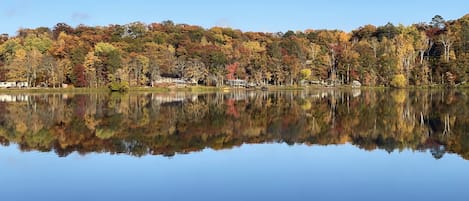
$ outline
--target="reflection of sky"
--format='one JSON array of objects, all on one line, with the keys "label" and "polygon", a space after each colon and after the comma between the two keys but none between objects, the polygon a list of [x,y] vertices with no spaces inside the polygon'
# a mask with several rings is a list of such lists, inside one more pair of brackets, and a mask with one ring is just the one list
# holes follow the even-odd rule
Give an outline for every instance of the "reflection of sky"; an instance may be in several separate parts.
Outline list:
[{"label": "reflection of sky", "polygon": [[284,144],[266,144],[262,145],[245,145],[240,148],[218,151],[210,150],[167,158],[160,156],[147,156],[139,158],[124,155],[90,154],[83,156],[72,154],[65,158],[59,158],[53,153],[28,152],[22,153],[13,146],[0,148],[0,184],[1,200],[327,200],[466,200],[469,196],[467,189],[469,182],[469,161],[462,160],[458,155],[446,154],[441,160],[435,160],[430,153],[415,152],[409,151],[388,153],[381,150],[370,152],[359,149],[351,145],[335,146],[288,146]]}]

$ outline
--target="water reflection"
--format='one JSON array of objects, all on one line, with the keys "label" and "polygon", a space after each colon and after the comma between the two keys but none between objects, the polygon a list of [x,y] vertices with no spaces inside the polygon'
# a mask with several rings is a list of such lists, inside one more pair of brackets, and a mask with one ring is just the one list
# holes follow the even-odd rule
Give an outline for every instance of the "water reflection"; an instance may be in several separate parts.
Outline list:
[{"label": "water reflection", "polygon": [[84,154],[91,152],[124,153],[135,156],[150,155],[158,155],[171,156],[177,153],[188,153],[202,150],[208,147],[216,150],[227,149],[247,143],[278,143],[316,145],[344,144],[349,143],[366,150],[384,149],[389,152],[406,149],[421,151],[429,150],[433,157],[440,158],[446,153],[456,153],[469,160],[468,115],[465,111],[468,106],[467,93],[459,91],[431,91],[417,90],[413,91],[401,90],[388,91],[372,90],[332,90],[281,92],[269,92],[241,91],[230,93],[206,94],[177,93],[163,94],[44,94],[0,95],[0,141],[2,145],[18,144],[21,150],[53,151],[60,156],[66,156],[75,151]]}]

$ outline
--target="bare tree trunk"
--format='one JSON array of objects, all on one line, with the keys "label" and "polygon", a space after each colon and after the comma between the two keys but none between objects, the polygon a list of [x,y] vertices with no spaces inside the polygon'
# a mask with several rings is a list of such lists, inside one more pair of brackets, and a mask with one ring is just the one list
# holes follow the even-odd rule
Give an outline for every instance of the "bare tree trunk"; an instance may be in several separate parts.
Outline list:
[{"label": "bare tree trunk", "polygon": [[371,43],[371,46],[373,50],[374,56],[374,58],[377,58],[377,53],[379,42],[378,43],[377,39],[373,38],[370,43]]},{"label": "bare tree trunk", "polygon": [[450,54],[450,50],[453,43],[453,42],[449,36],[443,35],[440,38],[440,42],[443,44],[444,48],[444,58],[447,63],[449,60]]},{"label": "bare tree trunk", "polygon": [[420,54],[420,64],[423,64],[423,62],[425,50],[419,50]]}]

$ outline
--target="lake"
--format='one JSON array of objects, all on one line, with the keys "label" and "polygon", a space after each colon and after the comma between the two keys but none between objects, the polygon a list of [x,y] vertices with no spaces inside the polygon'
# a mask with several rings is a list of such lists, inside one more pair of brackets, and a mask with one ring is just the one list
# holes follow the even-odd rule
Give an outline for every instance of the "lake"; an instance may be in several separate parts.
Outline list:
[{"label": "lake", "polygon": [[467,91],[449,90],[343,90],[325,89],[301,91],[238,91],[227,93],[201,94],[178,92],[169,93],[85,94],[0,94],[0,184],[1,200],[235,200],[467,200],[469,196],[469,95]]}]

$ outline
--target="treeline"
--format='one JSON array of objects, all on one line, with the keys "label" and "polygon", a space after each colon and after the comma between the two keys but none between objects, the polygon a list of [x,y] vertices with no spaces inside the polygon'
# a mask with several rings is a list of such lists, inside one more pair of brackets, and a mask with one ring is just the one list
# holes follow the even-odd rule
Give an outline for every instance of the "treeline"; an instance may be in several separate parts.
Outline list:
[{"label": "treeline", "polygon": [[282,33],[245,32],[228,28],[214,27],[207,30],[199,26],[176,24],[170,21],[148,24],[137,22],[124,25],[114,25],[93,27],[82,25],[72,27],[62,22],[52,28],[20,29],[15,37],[10,37],[5,34],[0,37],[0,81],[19,81],[28,82],[29,86],[41,86],[56,87],[62,84],[70,84],[76,87],[100,87],[114,82],[127,83],[131,86],[151,86],[162,77],[180,78],[189,82],[207,85],[222,85],[226,79],[243,79],[255,84],[292,85],[310,81],[325,81],[336,84],[348,84],[356,80],[367,86],[394,86],[401,87],[409,85],[423,86],[437,84],[452,86],[466,83],[469,73],[469,14],[457,20],[446,21],[438,14],[428,23],[421,23],[408,26],[388,24],[381,26],[366,25],[348,33],[340,30],[321,30],[289,31]]}]

